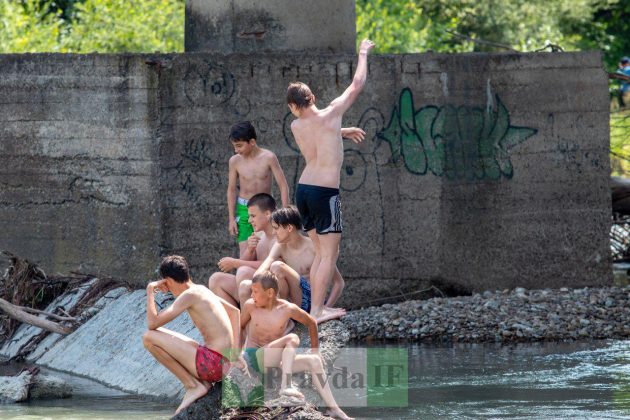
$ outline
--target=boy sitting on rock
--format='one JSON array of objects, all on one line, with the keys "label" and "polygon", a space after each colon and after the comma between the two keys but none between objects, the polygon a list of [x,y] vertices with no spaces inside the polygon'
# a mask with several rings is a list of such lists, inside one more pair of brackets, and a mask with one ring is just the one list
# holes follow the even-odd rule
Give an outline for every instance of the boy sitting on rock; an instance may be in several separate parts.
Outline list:
[{"label": "boy sitting on rock", "polygon": [[[241,316],[241,326],[244,330],[249,325],[244,355],[254,370],[262,371],[270,367],[281,367],[282,371],[280,395],[303,398],[302,394],[294,388],[291,379],[293,372],[311,371],[313,384],[329,409],[326,415],[337,418],[350,419],[337,404],[331,392],[318,348],[319,346],[317,324],[314,318],[294,304],[278,298],[278,281],[275,275],[268,270],[255,275],[252,281],[252,297],[243,304]],[[299,337],[295,334],[284,334],[291,319],[301,323],[308,328],[311,345],[311,354],[296,354],[296,349],[299,345]]]}]

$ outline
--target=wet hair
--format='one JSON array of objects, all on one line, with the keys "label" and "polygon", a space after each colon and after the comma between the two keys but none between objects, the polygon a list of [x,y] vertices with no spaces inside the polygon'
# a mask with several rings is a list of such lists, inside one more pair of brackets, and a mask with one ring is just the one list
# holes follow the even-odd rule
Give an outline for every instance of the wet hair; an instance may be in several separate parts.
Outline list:
[{"label": "wet hair", "polygon": [[256,139],[257,137],[255,129],[252,124],[248,121],[244,121],[234,124],[230,129],[230,139],[232,142],[243,141],[249,142],[252,139]]},{"label": "wet hair", "polygon": [[262,286],[263,290],[273,289],[278,294],[278,281],[276,275],[270,271],[265,271],[254,276],[252,280],[252,284],[258,283]]},{"label": "wet hair", "polygon": [[306,84],[299,82],[294,82],[289,84],[287,91],[287,103],[296,105],[300,109],[306,108],[314,103],[314,97],[310,89]]},{"label": "wet hair", "polygon": [[270,195],[266,193],[259,193],[250,198],[248,201],[247,207],[257,206],[261,211],[268,211],[273,212],[276,208],[276,202],[274,198]]},{"label": "wet hair", "polygon": [[280,226],[285,227],[290,225],[294,226],[298,231],[301,227],[301,220],[300,215],[297,209],[293,206],[289,206],[275,210],[272,214],[271,217],[272,222]]},{"label": "wet hair", "polygon": [[184,257],[176,255],[171,255],[163,258],[160,264],[159,271],[161,278],[169,277],[178,283],[186,283],[190,279],[188,263]]}]

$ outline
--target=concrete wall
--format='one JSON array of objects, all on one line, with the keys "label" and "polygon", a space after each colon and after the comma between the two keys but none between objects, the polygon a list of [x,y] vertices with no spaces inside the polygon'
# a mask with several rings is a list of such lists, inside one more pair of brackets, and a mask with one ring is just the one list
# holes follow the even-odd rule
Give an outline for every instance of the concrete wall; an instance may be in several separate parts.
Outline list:
[{"label": "concrete wall", "polygon": [[231,53],[297,51],[328,53],[355,53],[356,29],[355,0],[186,0],[185,48],[186,52],[200,52]]},{"label": "concrete wall", "polygon": [[[369,133],[364,144],[346,143],[342,181],[342,203],[345,230],[339,267],[347,281],[344,305],[367,304],[382,296],[413,293],[433,282],[445,288],[466,291],[523,286],[528,288],[610,284],[608,237],[610,214],[607,81],[598,53],[491,54],[372,56],[368,85],[343,122],[362,127]],[[178,252],[189,258],[197,281],[205,281],[221,256],[235,253],[237,247],[227,235],[227,162],[232,152],[227,136],[231,123],[248,118],[259,131],[259,144],[277,153],[293,193],[303,164],[289,129],[291,118],[284,100],[287,83],[298,79],[310,84],[321,107],[340,94],[350,82],[356,58],[352,55],[216,55],[196,53],[181,55],[135,56],[73,56],[51,55],[1,56],[0,69],[3,105],[0,151],[0,218],[7,227],[0,239],[0,247],[40,261],[48,271],[66,271],[80,266],[143,283],[157,265],[160,254]]]}]

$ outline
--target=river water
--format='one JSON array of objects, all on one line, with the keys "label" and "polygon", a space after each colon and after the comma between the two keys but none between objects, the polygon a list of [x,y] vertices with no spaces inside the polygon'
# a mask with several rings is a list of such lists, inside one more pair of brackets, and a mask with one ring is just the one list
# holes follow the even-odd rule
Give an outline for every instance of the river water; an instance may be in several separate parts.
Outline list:
[{"label": "river water", "polygon": [[[489,344],[423,345],[409,345],[409,406],[398,408],[348,408],[346,413],[361,418],[415,419],[434,418],[464,419],[469,418],[538,418],[569,419],[630,418],[630,341],[610,341],[502,345]],[[0,418],[25,419],[154,419],[169,418],[175,408],[173,404],[151,401],[106,388],[89,380],[65,376],[74,384],[76,395],[70,399],[31,402],[27,404],[0,405]]]}]

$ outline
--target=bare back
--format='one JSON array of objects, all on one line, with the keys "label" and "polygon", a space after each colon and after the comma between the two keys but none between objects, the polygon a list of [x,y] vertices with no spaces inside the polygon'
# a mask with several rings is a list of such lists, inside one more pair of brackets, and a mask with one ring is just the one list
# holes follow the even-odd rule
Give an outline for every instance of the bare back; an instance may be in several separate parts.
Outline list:
[{"label": "bare back", "polygon": [[257,156],[244,158],[246,157],[238,155],[233,156],[236,171],[238,175],[239,183],[239,196],[245,199],[249,199],[256,194],[261,193],[271,194],[272,184],[272,170],[271,163],[275,156],[272,152],[261,148]]},{"label": "bare back", "polygon": [[193,322],[201,334],[207,347],[217,350],[234,348],[232,329],[229,317],[219,298],[206,287],[199,285],[194,285],[184,292],[180,297],[186,294],[192,295],[194,302],[187,310]]},{"label": "bare back", "polygon": [[245,304],[250,314],[251,318],[249,325],[248,335],[246,345],[248,347],[263,347],[271,342],[276,340],[284,335],[290,318],[290,303],[282,299],[278,299],[277,304],[274,308],[270,310],[266,308],[258,308],[250,298]]},{"label": "bare back", "polygon": [[306,164],[298,183],[333,188],[338,188],[340,183],[340,171],[342,166],[344,153],[341,132],[341,116],[330,107],[320,110],[313,107],[313,111],[304,117],[304,115],[292,122],[291,129],[301,152],[305,159]]}]

